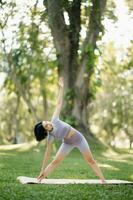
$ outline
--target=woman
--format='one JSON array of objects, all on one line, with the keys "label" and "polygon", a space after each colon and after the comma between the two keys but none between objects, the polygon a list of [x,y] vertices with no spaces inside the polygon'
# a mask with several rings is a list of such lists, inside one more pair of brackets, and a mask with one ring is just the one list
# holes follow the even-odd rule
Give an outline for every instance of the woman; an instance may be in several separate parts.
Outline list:
[{"label": "woman", "polygon": [[[60,78],[59,81],[59,92],[56,109],[55,110],[51,121],[43,121],[35,125],[34,131],[36,139],[39,141],[47,137],[47,145],[40,174],[37,178],[40,181],[51,173],[69,153],[74,147],[78,148],[89,165],[93,170],[97,176],[99,176],[101,183],[105,183],[106,182],[104,177],[101,171],[93,157],[91,151],[87,142],[84,136],[77,130],[72,127],[68,124],[60,120],[59,117],[62,105],[63,97],[63,93],[64,83],[62,78]],[[53,140],[57,138],[62,139],[62,143],[53,161],[47,166],[48,159],[49,159],[52,147]]]}]

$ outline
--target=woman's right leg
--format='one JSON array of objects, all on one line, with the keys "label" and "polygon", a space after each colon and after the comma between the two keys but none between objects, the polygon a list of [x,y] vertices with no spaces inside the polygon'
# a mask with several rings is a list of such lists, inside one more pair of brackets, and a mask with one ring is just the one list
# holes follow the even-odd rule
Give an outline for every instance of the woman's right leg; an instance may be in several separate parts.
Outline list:
[{"label": "woman's right leg", "polygon": [[59,149],[55,156],[54,160],[45,168],[44,173],[44,178],[48,176],[61,162],[70,152],[73,148],[73,146],[65,143],[62,143],[62,144]]}]

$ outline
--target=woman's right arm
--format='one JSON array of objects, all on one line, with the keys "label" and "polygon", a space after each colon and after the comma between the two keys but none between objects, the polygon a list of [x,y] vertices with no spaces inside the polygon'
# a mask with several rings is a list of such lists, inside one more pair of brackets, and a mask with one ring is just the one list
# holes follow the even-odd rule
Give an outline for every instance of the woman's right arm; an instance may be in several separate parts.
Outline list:
[{"label": "woman's right arm", "polygon": [[45,167],[46,168],[48,160],[49,160],[51,154],[52,148],[52,142],[47,142],[47,146],[45,151],[42,165],[41,172],[44,171]]},{"label": "woman's right arm", "polygon": [[49,134],[48,133],[47,140],[47,146],[45,151],[42,165],[40,173],[38,177],[36,178],[38,179],[42,176],[47,165],[47,163],[50,157],[52,149],[54,138],[54,136]]}]

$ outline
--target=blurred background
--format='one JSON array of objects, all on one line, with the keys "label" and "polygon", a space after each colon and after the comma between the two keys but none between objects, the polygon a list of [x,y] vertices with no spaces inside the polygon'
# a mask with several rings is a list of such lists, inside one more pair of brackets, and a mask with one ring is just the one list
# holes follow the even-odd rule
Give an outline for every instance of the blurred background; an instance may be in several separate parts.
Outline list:
[{"label": "blurred background", "polygon": [[84,133],[89,137],[114,147],[125,148],[133,148],[133,55],[133,0],[127,0],[66,0],[57,1],[47,0],[31,0],[27,1],[17,0],[1,0],[0,5],[0,104],[0,144],[15,144],[32,141],[34,139],[33,130],[34,125],[37,121],[44,120],[50,120],[55,107],[58,94],[58,77],[63,75],[65,83],[65,87],[63,107],[61,114],[61,118]]}]

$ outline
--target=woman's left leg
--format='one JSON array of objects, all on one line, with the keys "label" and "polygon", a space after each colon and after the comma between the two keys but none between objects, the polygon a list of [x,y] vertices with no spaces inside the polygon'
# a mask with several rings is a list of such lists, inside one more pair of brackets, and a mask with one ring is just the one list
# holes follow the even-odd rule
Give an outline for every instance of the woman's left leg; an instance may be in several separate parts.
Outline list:
[{"label": "woman's left leg", "polygon": [[92,155],[91,151],[85,151],[87,152],[82,152],[82,154],[84,158],[95,173],[101,180],[103,182],[105,182],[105,179],[101,170],[98,166]]}]

